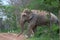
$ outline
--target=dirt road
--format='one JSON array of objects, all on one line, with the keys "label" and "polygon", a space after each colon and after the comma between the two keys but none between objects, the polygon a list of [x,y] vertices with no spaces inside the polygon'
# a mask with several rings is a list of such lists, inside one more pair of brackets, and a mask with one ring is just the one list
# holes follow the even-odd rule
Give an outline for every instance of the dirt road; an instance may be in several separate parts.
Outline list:
[{"label": "dirt road", "polygon": [[17,38],[17,34],[11,33],[0,33],[0,40],[25,40],[27,39],[23,36],[25,35],[22,35],[18,37]]}]

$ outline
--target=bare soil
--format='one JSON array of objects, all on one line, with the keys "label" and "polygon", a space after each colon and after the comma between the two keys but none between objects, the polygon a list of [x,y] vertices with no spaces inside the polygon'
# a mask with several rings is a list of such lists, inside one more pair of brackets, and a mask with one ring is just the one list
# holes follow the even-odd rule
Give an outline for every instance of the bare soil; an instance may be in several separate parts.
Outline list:
[{"label": "bare soil", "polygon": [[22,35],[18,37],[16,36],[19,34],[11,33],[0,33],[0,40],[25,40],[27,39],[23,36],[25,35]]}]

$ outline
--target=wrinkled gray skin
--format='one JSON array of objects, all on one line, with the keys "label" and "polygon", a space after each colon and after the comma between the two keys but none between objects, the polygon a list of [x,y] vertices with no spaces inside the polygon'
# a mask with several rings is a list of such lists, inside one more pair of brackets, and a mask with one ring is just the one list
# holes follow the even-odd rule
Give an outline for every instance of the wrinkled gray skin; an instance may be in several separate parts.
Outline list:
[{"label": "wrinkled gray skin", "polygon": [[[21,14],[20,22],[21,28],[21,32],[18,36],[24,32],[24,26],[25,22],[28,22],[27,34],[29,38],[31,36],[32,30],[35,34],[36,28],[37,26],[46,25],[50,24],[49,23],[49,13],[45,11],[36,10],[32,10],[27,9],[23,10],[23,12]],[[58,25],[58,19],[54,14],[50,13],[51,17],[52,18],[50,18],[52,23],[57,23]]]}]

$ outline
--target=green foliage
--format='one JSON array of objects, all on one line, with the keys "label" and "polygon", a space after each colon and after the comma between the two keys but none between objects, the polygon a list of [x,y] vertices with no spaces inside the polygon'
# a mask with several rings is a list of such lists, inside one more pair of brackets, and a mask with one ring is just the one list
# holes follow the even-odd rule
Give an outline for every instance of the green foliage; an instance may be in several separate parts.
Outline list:
[{"label": "green foliage", "polygon": [[36,9],[48,11],[52,12],[56,14],[58,13],[58,11],[59,7],[58,9],[59,1],[57,0],[34,0],[28,5],[26,6],[31,9]]},{"label": "green foliage", "polygon": [[[5,25],[5,24],[8,24],[9,25],[9,29],[4,29],[3,32],[14,32],[14,33],[19,33],[21,30],[20,30],[20,24],[18,22],[20,21],[16,20],[18,17],[17,17],[17,13],[15,14],[15,11],[17,11],[16,8],[18,8],[19,11],[22,12],[24,8],[29,8],[29,9],[45,10],[45,11],[48,11],[54,13],[54,14],[58,15],[58,11],[60,9],[60,7],[59,8],[60,4],[59,4],[59,0],[33,0],[26,6],[25,7],[17,7],[12,5],[6,5],[6,6],[1,5],[0,8],[1,10],[3,10],[3,11],[7,17],[8,19],[5,20],[5,21],[3,21],[3,23]],[[37,27],[37,32],[35,33],[34,37],[29,39],[29,40],[50,40],[51,39],[51,35],[52,35],[53,38],[53,40],[58,40],[58,37],[59,35],[58,35],[59,33],[57,31],[59,28],[57,25],[53,24],[53,26],[52,26],[52,32],[53,32],[53,34],[51,34],[50,29],[49,27],[46,26],[39,26],[39,27]],[[28,25],[26,24],[26,26]],[[25,29],[27,29],[27,27]],[[59,6],[58,5],[59,5]],[[20,16],[20,15],[19,15]],[[17,21],[18,21],[18,22]],[[18,23],[18,24],[17,24]]]},{"label": "green foliage", "polygon": [[[58,25],[53,24],[52,29],[49,28],[51,27],[45,26],[39,26],[37,27],[37,31],[33,37],[28,40],[52,40],[50,39],[54,40],[58,40],[59,39],[59,35],[58,34],[60,33],[57,33],[58,28],[59,29]],[[52,32],[49,31],[52,30]]]}]

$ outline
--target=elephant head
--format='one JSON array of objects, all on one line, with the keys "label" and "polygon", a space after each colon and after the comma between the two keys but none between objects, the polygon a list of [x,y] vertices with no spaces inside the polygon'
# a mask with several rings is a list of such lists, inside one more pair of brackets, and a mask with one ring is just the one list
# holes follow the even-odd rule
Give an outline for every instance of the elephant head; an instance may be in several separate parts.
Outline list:
[{"label": "elephant head", "polygon": [[18,36],[23,33],[24,29],[24,25],[26,21],[27,23],[33,16],[32,15],[32,11],[28,9],[24,9],[22,13],[21,14],[20,20],[21,32]]},{"label": "elephant head", "polygon": [[32,14],[31,10],[27,9],[24,9],[22,13],[21,14],[21,19],[24,23],[25,22],[31,19],[32,18]]}]

